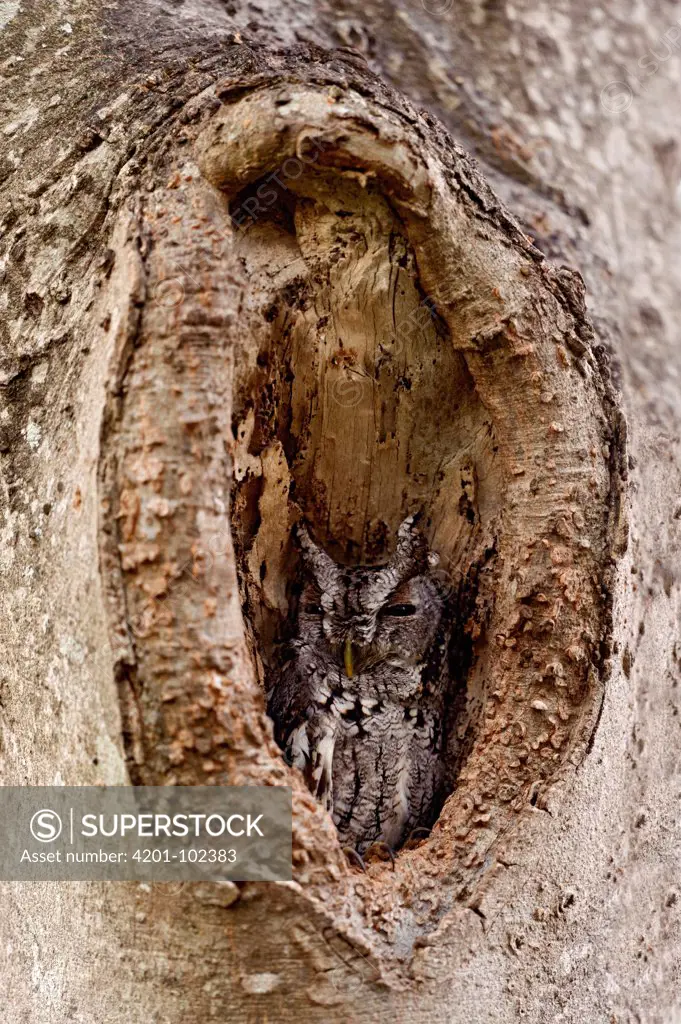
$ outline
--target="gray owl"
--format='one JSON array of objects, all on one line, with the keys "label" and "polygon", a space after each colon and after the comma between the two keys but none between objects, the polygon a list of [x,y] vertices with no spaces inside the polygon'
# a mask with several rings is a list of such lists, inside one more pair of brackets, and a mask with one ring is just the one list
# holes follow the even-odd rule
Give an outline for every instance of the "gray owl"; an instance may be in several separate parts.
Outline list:
[{"label": "gray owl", "polygon": [[439,573],[433,571],[437,562],[412,516],[399,527],[396,550],[385,566],[348,568],[337,564],[312,539],[304,527],[298,533],[304,568],[303,587],[297,611],[297,634],[270,693],[268,710],[275,723],[277,738],[292,764],[301,770],[310,789],[331,814],[343,844],[363,852],[376,841],[396,850],[414,828],[429,826],[441,802],[444,779],[444,718],[449,685],[448,650],[452,628],[445,588]]}]

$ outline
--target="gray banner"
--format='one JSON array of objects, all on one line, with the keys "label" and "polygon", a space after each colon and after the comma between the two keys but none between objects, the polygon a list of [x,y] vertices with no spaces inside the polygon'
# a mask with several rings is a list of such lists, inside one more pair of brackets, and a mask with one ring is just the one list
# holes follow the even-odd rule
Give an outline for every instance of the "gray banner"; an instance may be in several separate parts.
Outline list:
[{"label": "gray banner", "polygon": [[282,881],[291,879],[292,810],[291,788],[275,787],[0,787],[0,880],[195,881]]}]

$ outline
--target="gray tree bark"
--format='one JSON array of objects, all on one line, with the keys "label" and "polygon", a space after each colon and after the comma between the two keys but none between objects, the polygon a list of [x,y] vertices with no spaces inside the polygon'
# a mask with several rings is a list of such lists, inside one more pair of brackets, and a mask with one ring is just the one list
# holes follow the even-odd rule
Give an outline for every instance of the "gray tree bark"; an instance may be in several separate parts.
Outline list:
[{"label": "gray tree bark", "polygon": [[[0,583],[3,663],[0,678],[0,780],[4,784],[291,784],[294,794],[294,882],[265,885],[1,884],[2,990],[9,1020],[20,1022],[333,1021],[660,1022],[679,1020],[679,703],[680,355],[675,325],[679,267],[678,28],[668,7],[612,1],[601,7],[420,0],[408,4],[187,2],[110,5],[84,0],[66,5],[0,3],[2,85],[0,404]],[[287,610],[286,580],[295,569],[290,528],[304,515],[335,557],[353,562],[382,558],[404,513],[426,508],[430,542],[441,554],[460,607],[462,696],[450,756],[458,781],[430,837],[362,874],[346,864],[330,820],[278,752],[263,705],[268,662]]]}]

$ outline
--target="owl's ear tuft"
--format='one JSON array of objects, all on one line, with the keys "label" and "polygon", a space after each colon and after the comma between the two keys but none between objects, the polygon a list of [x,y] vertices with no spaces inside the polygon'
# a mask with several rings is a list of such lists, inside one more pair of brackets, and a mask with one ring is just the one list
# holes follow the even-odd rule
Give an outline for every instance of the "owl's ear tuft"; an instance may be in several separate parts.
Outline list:
[{"label": "owl's ear tuft", "polygon": [[305,523],[301,520],[299,520],[293,524],[292,535],[300,548],[305,549],[307,545],[314,543],[311,538],[310,534]]},{"label": "owl's ear tuft", "polygon": [[294,528],[294,534],[301,552],[304,564],[313,574],[317,583],[322,587],[338,575],[338,568],[330,557],[312,538],[305,524],[299,521]]},{"label": "owl's ear tuft", "polygon": [[422,509],[416,512],[411,514],[404,519],[398,530],[398,537],[407,537],[419,530],[419,525],[422,521],[424,517]]},{"label": "owl's ear tuft", "polygon": [[397,534],[397,545],[389,564],[401,574],[408,568],[420,567],[425,568],[428,564],[429,551],[427,542],[425,537],[419,528],[419,522],[424,518],[420,512],[408,516],[399,527]]}]

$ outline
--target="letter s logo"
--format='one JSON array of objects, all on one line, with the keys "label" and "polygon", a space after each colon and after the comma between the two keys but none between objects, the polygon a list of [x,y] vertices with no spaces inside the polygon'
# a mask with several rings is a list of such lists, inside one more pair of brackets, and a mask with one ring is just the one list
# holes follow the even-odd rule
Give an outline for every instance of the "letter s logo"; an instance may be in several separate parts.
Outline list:
[{"label": "letter s logo", "polygon": [[58,838],[62,830],[62,821],[57,813],[48,809],[44,809],[35,813],[31,819],[30,826],[30,830],[34,838],[41,842],[51,842]]}]

